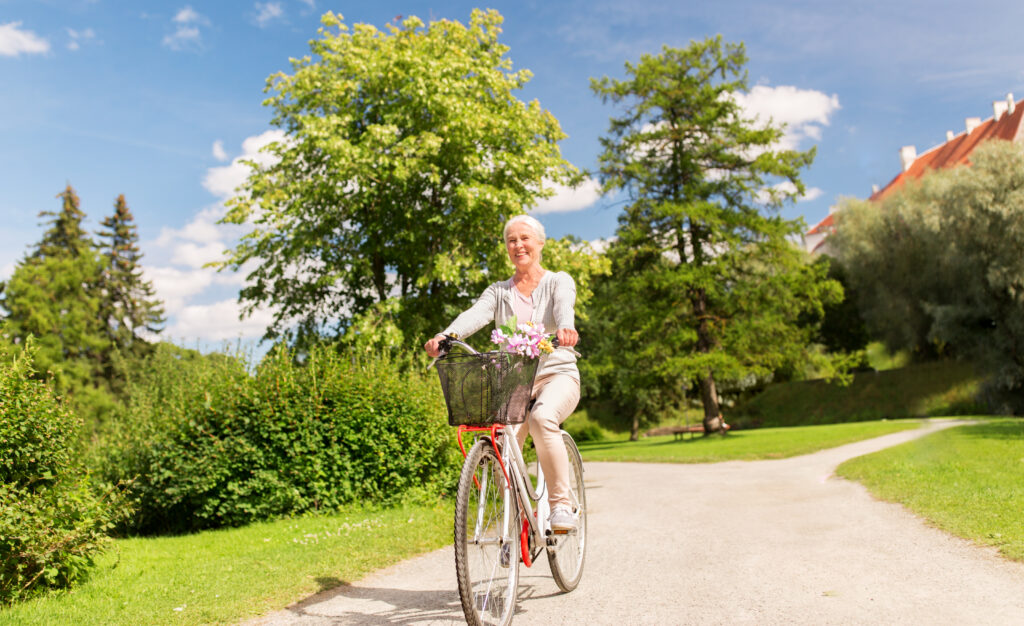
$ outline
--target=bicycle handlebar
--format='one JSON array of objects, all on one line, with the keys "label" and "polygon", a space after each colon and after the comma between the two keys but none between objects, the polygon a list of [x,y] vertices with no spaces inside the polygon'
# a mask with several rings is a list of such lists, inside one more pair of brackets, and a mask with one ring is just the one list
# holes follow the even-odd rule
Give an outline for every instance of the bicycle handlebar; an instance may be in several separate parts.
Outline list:
[{"label": "bicycle handlebar", "polygon": [[[442,358],[448,354],[453,346],[457,345],[461,346],[472,354],[479,354],[473,347],[459,339],[453,335],[442,335],[443,338],[439,341],[438,347],[440,352],[439,356],[434,358],[428,366],[428,370],[438,359]],[[573,348],[568,346],[560,346],[557,336],[552,336],[550,340],[554,347],[571,351],[578,357],[582,355]]]}]

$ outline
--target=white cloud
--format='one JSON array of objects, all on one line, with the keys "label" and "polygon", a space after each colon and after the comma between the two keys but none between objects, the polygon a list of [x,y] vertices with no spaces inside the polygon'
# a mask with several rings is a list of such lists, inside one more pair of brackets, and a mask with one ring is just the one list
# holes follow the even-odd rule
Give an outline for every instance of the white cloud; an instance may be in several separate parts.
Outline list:
[{"label": "white cloud", "polygon": [[610,245],[616,241],[617,237],[614,235],[608,238],[600,238],[588,241],[590,247],[596,254],[604,254],[609,249]]},{"label": "white cloud", "polygon": [[203,186],[214,195],[224,199],[233,195],[236,188],[244,182],[250,173],[250,167],[241,161],[250,160],[263,166],[271,164],[275,158],[272,154],[260,151],[264,146],[275,141],[282,141],[286,138],[283,131],[274,129],[266,131],[259,135],[247,138],[242,144],[243,154],[232,160],[231,164],[224,166],[210,168],[203,180]]},{"label": "white cloud", "polygon": [[168,48],[178,51],[199,45],[200,41],[200,33],[198,27],[186,26],[181,26],[172,34],[166,35],[162,42]]},{"label": "white cloud", "polygon": [[[796,202],[810,201],[822,196],[825,192],[821,189],[816,187],[807,187],[802,195],[796,198]],[[793,194],[797,191],[796,185],[787,180],[772,186],[770,189],[778,193]],[[756,196],[756,201],[762,204],[769,204],[771,201],[771,193],[767,190],[762,190]]]},{"label": "white cloud", "polygon": [[218,241],[223,238],[223,234],[216,222],[224,215],[224,209],[218,205],[201,210],[186,226],[181,229],[162,228],[160,235],[156,241],[157,245],[164,247],[172,245],[175,240],[185,240],[202,243],[208,243]]},{"label": "white cloud", "polygon": [[223,141],[217,139],[212,146],[212,153],[215,158],[219,161],[228,161],[228,156],[224,149]]},{"label": "white cloud", "polygon": [[80,31],[70,28],[65,28],[70,38],[69,42],[67,44],[67,49],[74,51],[80,49],[82,43],[90,43],[96,40],[96,36],[95,32],[91,27]]},{"label": "white cloud", "polygon": [[190,5],[187,5],[180,10],[172,20],[176,23],[182,24],[197,23],[208,23],[208,20],[194,10]]},{"label": "white cloud", "polygon": [[[227,211],[223,203],[245,179],[250,169],[240,162],[246,158],[266,165],[275,157],[258,151],[270,142],[287,139],[282,131],[272,130],[247,138],[242,144],[242,154],[227,165],[208,168],[202,185],[219,198],[217,202],[196,212],[190,221],[180,228],[163,228],[156,239],[148,242],[150,258],[161,259],[156,265],[146,266],[145,275],[153,284],[157,295],[164,303],[169,322],[161,336],[168,339],[183,340],[219,341],[227,339],[260,337],[273,320],[272,312],[260,310],[244,320],[239,320],[240,306],[235,299],[221,300],[227,295],[246,284],[246,276],[256,268],[256,262],[248,263],[235,272],[204,267],[206,263],[225,259],[223,253],[234,246],[245,227],[218,223]],[[213,145],[213,156],[227,160],[227,154],[222,141],[218,140]]]},{"label": "white cloud", "polygon": [[40,37],[30,30],[20,30],[22,21],[0,24],[0,56],[19,57],[22,53],[29,54],[42,54],[50,51],[50,45],[48,41]]},{"label": "white cloud", "polygon": [[200,245],[194,243],[188,242],[181,243],[176,247],[172,258],[172,262],[188,266],[195,269],[202,268],[205,264],[216,261],[223,260],[226,247],[224,244],[218,241]]},{"label": "white cloud", "polygon": [[302,2],[308,6],[311,10],[315,10],[316,6],[315,0],[301,0]]},{"label": "white cloud", "polygon": [[264,3],[256,2],[255,7],[258,12],[256,18],[257,24],[262,28],[272,21],[283,17],[284,12],[280,2],[268,2]]},{"label": "white cloud", "polygon": [[802,202],[805,201],[811,201],[820,197],[825,193],[822,189],[815,187],[808,187],[798,201]]},{"label": "white cloud", "polygon": [[187,299],[200,293],[213,283],[213,270],[198,271],[182,270],[171,267],[156,267],[144,266],[144,277],[152,283],[157,296],[164,303],[166,314],[175,315],[185,308]]},{"label": "white cloud", "polygon": [[823,126],[828,126],[832,115],[841,108],[838,96],[834,94],[830,96],[820,91],[799,89],[793,86],[785,86],[771,87],[759,84],[745,94],[734,94],[734,98],[743,109],[746,115],[762,123],[772,122],[776,125],[785,125],[785,134],[776,149],[796,149],[804,139],[820,140]]},{"label": "white cloud", "polygon": [[548,198],[540,200],[536,206],[528,212],[534,215],[559,212],[568,212],[581,210],[591,206],[600,199],[601,195],[599,182],[592,178],[588,178],[577,187],[573,188],[564,185],[546,182],[545,187],[555,190],[555,194]]},{"label": "white cloud", "polygon": [[165,36],[162,42],[164,46],[177,51],[188,49],[197,49],[201,44],[200,25],[209,26],[209,20],[187,5],[176,14],[172,21],[177,25],[174,32]]},{"label": "white cloud", "polygon": [[163,334],[168,337],[197,338],[213,341],[218,341],[242,338],[260,337],[273,320],[273,312],[266,310],[256,310],[246,319],[240,319],[241,307],[236,300],[224,300],[208,305],[190,305],[179,311],[173,324],[166,329]]}]

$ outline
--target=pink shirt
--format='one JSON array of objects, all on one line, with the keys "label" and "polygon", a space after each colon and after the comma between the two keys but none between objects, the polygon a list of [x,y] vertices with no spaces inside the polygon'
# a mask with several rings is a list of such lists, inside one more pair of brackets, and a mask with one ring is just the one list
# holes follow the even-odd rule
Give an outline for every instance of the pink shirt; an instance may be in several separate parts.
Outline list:
[{"label": "pink shirt", "polygon": [[514,295],[513,302],[513,310],[518,323],[532,321],[534,308],[532,295],[528,297],[523,295],[515,286],[510,278],[510,286]]}]

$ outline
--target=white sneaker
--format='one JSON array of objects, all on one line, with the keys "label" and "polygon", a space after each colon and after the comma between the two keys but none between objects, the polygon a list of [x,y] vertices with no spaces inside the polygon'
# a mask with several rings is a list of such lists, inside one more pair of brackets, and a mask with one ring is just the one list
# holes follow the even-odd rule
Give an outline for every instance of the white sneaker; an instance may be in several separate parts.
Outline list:
[{"label": "white sneaker", "polygon": [[564,505],[556,505],[553,509],[549,517],[549,524],[552,530],[563,531],[570,531],[577,529],[577,522],[575,516],[569,507]]}]

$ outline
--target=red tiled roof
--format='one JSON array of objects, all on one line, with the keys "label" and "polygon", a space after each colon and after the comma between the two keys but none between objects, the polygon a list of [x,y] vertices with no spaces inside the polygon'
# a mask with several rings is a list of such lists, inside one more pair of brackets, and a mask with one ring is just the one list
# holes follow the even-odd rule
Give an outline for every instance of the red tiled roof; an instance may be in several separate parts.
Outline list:
[{"label": "red tiled roof", "polygon": [[884,187],[870,196],[869,200],[874,201],[883,199],[900,187],[909,179],[922,177],[927,171],[947,168],[968,163],[970,154],[982,143],[991,139],[1016,140],[1022,137],[1022,120],[1024,120],[1024,102],[1016,104],[1013,113],[1005,113],[996,121],[992,117],[982,123],[969,134],[965,132],[919,155],[907,170],[899,174]]},{"label": "red tiled roof", "polygon": [[833,213],[829,213],[826,217],[810,229],[806,234],[815,234],[826,231],[831,231],[834,227]]}]

